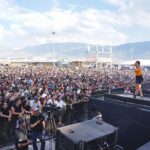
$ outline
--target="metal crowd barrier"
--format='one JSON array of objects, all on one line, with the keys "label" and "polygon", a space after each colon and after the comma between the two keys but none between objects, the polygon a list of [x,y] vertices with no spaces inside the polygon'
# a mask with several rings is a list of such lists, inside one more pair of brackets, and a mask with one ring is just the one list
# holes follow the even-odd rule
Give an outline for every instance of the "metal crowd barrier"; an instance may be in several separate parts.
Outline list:
[{"label": "metal crowd barrier", "polygon": [[113,93],[123,93],[124,92],[124,88],[118,88],[114,89],[103,89],[97,90],[92,93],[92,97],[97,98],[105,96],[103,95],[110,93],[108,92]]},{"label": "metal crowd barrier", "polygon": [[148,83],[143,83],[142,87],[143,87],[144,90],[148,90],[149,89],[150,91],[150,82],[146,82]]}]

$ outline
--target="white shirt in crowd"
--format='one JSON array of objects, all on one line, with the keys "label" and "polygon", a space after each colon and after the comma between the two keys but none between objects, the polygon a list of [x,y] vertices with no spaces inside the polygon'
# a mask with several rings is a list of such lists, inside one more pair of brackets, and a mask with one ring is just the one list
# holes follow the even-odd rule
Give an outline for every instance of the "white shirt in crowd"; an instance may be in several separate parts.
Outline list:
[{"label": "white shirt in crowd", "polygon": [[30,106],[33,110],[37,110],[35,109],[39,108],[37,109],[41,108],[41,104],[39,100],[36,104],[34,100],[31,100],[30,105]]},{"label": "white shirt in crowd", "polygon": [[48,104],[55,104],[55,99],[53,102],[52,99],[48,99],[46,103],[46,104],[50,105]]},{"label": "white shirt in crowd", "polygon": [[56,101],[54,102],[56,106],[57,107],[58,107],[62,108],[66,106],[66,104],[63,100],[59,101],[54,100]]}]

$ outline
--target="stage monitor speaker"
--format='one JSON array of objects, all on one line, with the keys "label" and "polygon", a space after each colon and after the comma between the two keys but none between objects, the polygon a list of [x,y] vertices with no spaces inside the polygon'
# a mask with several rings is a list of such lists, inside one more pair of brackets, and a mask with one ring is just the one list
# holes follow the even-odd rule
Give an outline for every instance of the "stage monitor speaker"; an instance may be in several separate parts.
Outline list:
[{"label": "stage monitor speaker", "polygon": [[111,150],[115,147],[117,138],[117,128],[109,124],[99,120],[100,119],[91,119],[93,120],[86,121],[79,123],[63,127],[59,128],[57,132],[56,143],[56,150],[97,150],[102,149],[107,150]]}]

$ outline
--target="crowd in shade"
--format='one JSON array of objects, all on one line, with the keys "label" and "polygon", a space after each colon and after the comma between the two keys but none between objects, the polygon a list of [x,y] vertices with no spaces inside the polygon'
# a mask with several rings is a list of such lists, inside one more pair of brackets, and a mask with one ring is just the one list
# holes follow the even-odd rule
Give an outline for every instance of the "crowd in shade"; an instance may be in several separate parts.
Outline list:
[{"label": "crowd in shade", "polygon": [[[88,100],[88,97],[90,97],[93,91],[100,89],[119,88],[125,88],[128,92],[132,86],[135,82],[133,70],[120,70],[115,68],[111,69],[104,69],[100,70],[94,69],[64,68],[55,68],[53,69],[49,67],[34,67],[28,66],[20,67],[6,66],[1,69],[0,74],[0,125],[1,131],[6,131],[0,133],[0,139],[1,143],[6,140],[9,135],[9,137],[13,136],[17,123],[18,118],[24,116],[24,115],[28,116],[32,115],[33,112],[38,109],[43,113],[45,106],[50,104],[56,107],[62,113],[56,113],[56,117],[58,117],[57,125],[61,126],[63,121],[63,116],[66,112],[66,106],[69,105],[72,109],[72,104],[77,103],[84,100]],[[149,73],[148,71],[144,73],[144,82],[146,82],[150,79],[149,77]]]}]

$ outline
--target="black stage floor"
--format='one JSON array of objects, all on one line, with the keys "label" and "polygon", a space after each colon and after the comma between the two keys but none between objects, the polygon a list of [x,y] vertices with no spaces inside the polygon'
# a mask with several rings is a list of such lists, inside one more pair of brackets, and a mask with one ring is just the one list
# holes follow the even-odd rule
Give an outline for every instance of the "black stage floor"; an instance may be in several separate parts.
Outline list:
[{"label": "black stage floor", "polygon": [[138,105],[142,107],[144,106],[145,107],[150,107],[150,97],[143,97],[142,100],[140,96],[136,96],[136,98],[132,97],[134,96],[130,94],[105,94],[104,96],[104,100],[111,101],[122,102],[128,104],[133,104]]},{"label": "black stage floor", "polygon": [[[122,97],[131,98],[136,99],[132,96],[134,95],[128,94],[114,94]],[[150,98],[148,97],[143,97],[142,101],[143,100],[150,101]],[[141,100],[141,97],[140,96],[136,96],[137,101],[138,100]]]}]

